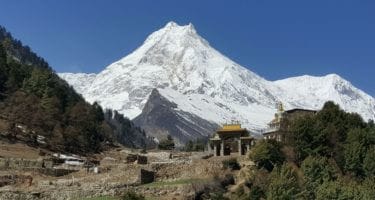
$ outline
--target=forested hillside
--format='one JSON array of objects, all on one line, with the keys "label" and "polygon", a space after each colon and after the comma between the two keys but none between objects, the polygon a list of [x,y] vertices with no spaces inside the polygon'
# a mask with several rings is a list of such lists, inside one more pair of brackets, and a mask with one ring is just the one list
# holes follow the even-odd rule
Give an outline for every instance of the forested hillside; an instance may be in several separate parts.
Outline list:
[{"label": "forested hillside", "polygon": [[263,140],[257,143],[250,154],[250,159],[254,161],[256,166],[248,172],[248,176],[245,183],[236,191],[235,197],[239,199],[328,199],[375,199],[375,126],[373,121],[364,122],[358,114],[344,112],[339,106],[331,102],[327,102],[322,109],[316,115],[303,117],[291,122],[290,131],[286,141],[282,143],[272,140]]},{"label": "forested hillside", "polygon": [[137,126],[130,120],[119,113],[117,111],[108,109],[104,112],[105,119],[109,125],[114,129],[113,134],[116,140],[120,143],[124,145],[129,147],[142,148],[151,148],[156,147],[156,142],[155,144],[154,138],[150,137],[147,136],[144,130]]},{"label": "forested hillside", "polygon": [[[90,105],[79,95],[64,81],[57,76],[48,63],[31,51],[29,47],[23,46],[21,42],[12,38],[11,34],[6,31],[4,27],[0,27],[0,135],[2,139],[12,142],[17,141],[22,141],[30,145],[39,146],[43,146],[52,150],[76,153],[89,153],[101,151],[107,145],[109,145],[116,141],[120,134],[125,134],[121,137],[126,137],[127,132],[123,131],[114,136],[116,128],[105,120],[104,113],[101,107],[97,104]],[[146,138],[141,134],[137,137],[141,140]],[[124,119],[121,123],[126,123],[129,119]]]}]

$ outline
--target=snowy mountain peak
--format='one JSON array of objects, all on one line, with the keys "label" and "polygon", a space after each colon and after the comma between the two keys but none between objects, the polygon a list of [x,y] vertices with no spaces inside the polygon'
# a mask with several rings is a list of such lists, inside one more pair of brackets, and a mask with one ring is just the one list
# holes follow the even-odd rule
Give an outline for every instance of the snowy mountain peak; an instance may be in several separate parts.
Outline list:
[{"label": "snowy mountain peak", "polygon": [[185,44],[189,44],[188,40],[191,43],[201,42],[206,45],[207,42],[197,34],[197,32],[194,27],[193,24],[189,23],[188,25],[181,26],[176,23],[172,21],[173,22],[168,22],[164,27],[156,31],[149,36],[145,41],[143,45],[144,46],[152,46],[158,43],[162,44],[166,42],[169,42],[180,45],[184,43]]},{"label": "snowy mountain peak", "polygon": [[161,29],[159,29],[163,31],[165,29],[165,31],[182,31],[188,33],[195,34],[197,33],[193,24],[191,23],[190,23],[187,25],[178,25],[176,22],[172,21],[170,22],[169,22],[164,26],[165,27]]},{"label": "snowy mountain peak", "polygon": [[162,28],[152,33],[139,48],[130,54],[106,67],[103,71],[96,75],[72,74],[59,74],[62,78],[66,80],[90,102],[96,101],[104,107],[114,109],[132,119],[141,113],[153,89],[157,88],[160,94],[170,102],[177,105],[174,109],[183,114],[184,121],[190,121],[185,113],[190,113],[200,117],[205,120],[219,124],[235,119],[241,121],[244,126],[252,130],[258,130],[265,127],[268,121],[272,119],[276,111],[275,106],[280,101],[284,103],[287,109],[297,108],[320,109],[326,101],[331,100],[341,105],[345,110],[359,113],[366,119],[375,119],[375,102],[374,98],[364,93],[336,74],[331,74],[322,77],[306,76],[296,77],[272,82],[266,80],[231,60],[210,46],[208,42],[199,35],[192,24],[181,26],[174,22],[169,22]]},{"label": "snowy mountain peak", "polygon": [[283,96],[282,98],[292,102],[293,107],[302,107],[316,109],[320,107],[325,101],[333,101],[339,104],[344,109],[351,112],[356,112],[361,114],[365,120],[370,119],[375,119],[375,99],[371,96],[358,89],[345,79],[336,74],[329,74],[323,77],[303,75],[305,76],[294,77],[276,81],[274,81],[274,84],[283,89],[279,96]]},{"label": "snowy mountain peak", "polygon": [[286,85],[292,83],[290,82],[301,83],[305,83],[301,85],[304,87],[306,86],[305,84],[313,86],[318,86],[321,88],[325,87],[326,88],[333,88],[338,86],[339,85],[344,85],[348,86],[353,87],[350,82],[349,82],[337,74],[332,73],[334,74],[330,74],[323,76],[318,76],[304,75],[296,77],[293,77],[281,80],[275,81],[275,83],[282,84]]},{"label": "snowy mountain peak", "polygon": [[176,22],[172,21],[168,22],[165,26],[165,28],[171,28],[179,26]]},{"label": "snowy mountain peak", "polygon": [[164,29],[168,30],[177,29],[182,30],[193,33],[196,33],[196,31],[193,24],[191,23],[190,23],[187,25],[181,26],[176,23],[177,22],[171,21],[167,23],[162,30]]},{"label": "snowy mountain peak", "polygon": [[350,84],[350,82],[349,82],[337,74],[332,73],[334,74],[329,74],[325,76],[325,78],[331,81],[333,82],[331,83],[342,84]]}]

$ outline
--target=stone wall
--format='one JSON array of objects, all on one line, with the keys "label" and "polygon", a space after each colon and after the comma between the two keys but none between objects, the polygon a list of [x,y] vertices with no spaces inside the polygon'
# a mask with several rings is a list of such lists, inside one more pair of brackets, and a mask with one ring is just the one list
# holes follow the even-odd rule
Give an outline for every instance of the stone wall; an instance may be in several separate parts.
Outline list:
[{"label": "stone wall", "polygon": [[226,157],[217,157],[205,160],[199,159],[191,161],[169,162],[155,162],[150,165],[150,169],[155,172],[155,180],[160,181],[171,180],[185,178],[202,178],[211,177],[219,175],[222,171],[223,167],[221,161],[224,159],[229,159]]},{"label": "stone wall", "polygon": [[59,176],[63,176],[73,172],[76,172],[78,170],[64,169],[56,169],[52,168],[53,166],[53,162],[52,164],[50,160],[34,160],[22,159],[4,158],[0,158],[0,170],[14,170],[33,171],[37,171],[45,175],[59,177]]},{"label": "stone wall", "polygon": [[6,175],[4,176],[0,176],[0,187],[1,187],[8,185],[28,183],[26,184],[31,185],[33,178],[31,176],[19,175]]},{"label": "stone wall", "polygon": [[60,187],[56,188],[53,190],[37,192],[26,192],[8,191],[4,191],[0,192],[0,199],[25,200],[74,200],[83,199],[102,196],[120,196],[127,191],[134,191],[139,194],[155,197],[158,199],[167,195],[177,196],[182,197],[179,199],[191,199],[194,195],[194,189],[189,185],[184,185],[164,187],[147,187],[130,185],[116,184],[111,185],[92,187],[82,187],[72,186],[68,189],[63,189]]},{"label": "stone wall", "polygon": [[50,176],[58,177],[67,175],[68,174],[75,172],[77,172],[77,170],[64,169],[60,169],[44,168],[38,168],[38,172],[39,172],[45,175]]},{"label": "stone wall", "polygon": [[43,160],[34,160],[20,159],[4,158],[0,158],[0,169],[4,170],[5,169],[17,169],[38,168],[42,168],[44,163]]},{"label": "stone wall", "polygon": [[138,164],[147,164],[148,161],[146,160],[148,160],[146,156],[139,155],[133,154],[128,154],[126,158],[126,163],[134,163],[136,162]]}]

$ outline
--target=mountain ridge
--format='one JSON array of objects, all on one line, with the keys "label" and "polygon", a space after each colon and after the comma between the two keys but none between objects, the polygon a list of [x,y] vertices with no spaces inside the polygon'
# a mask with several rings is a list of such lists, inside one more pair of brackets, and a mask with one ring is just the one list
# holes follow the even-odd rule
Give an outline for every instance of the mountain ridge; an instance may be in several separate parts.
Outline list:
[{"label": "mountain ridge", "polygon": [[177,146],[181,146],[194,139],[207,139],[207,136],[212,134],[219,126],[216,124],[203,119],[196,115],[177,109],[178,105],[170,101],[159,93],[158,89],[153,89],[140,115],[133,119],[133,122],[138,126],[142,127],[149,135],[158,139],[159,141],[167,138],[168,135],[172,136]]},{"label": "mountain ridge", "polygon": [[[224,123],[235,119],[240,121],[248,128],[253,131],[259,131],[263,129],[276,111],[275,107],[278,102],[283,102],[286,109],[305,107],[312,109],[320,109],[325,101],[332,100],[338,103],[347,111],[360,113],[366,120],[375,118],[375,101],[373,97],[356,88],[347,81],[336,75],[328,75],[334,82],[330,82],[332,87],[322,87],[318,89],[310,86],[320,82],[325,76],[316,81],[306,76],[301,78],[296,77],[275,81],[269,81],[231,60],[210,46],[208,42],[198,34],[193,25],[180,26],[174,22],[170,22],[161,29],[148,36],[144,43],[133,52],[108,66],[101,72],[95,75],[76,75],[60,73],[61,77],[71,83],[90,102],[98,101],[100,105],[114,109],[132,119],[141,114],[144,107],[152,90],[157,88],[161,95],[178,105],[175,109],[188,112],[217,124]],[[305,91],[300,83],[302,79],[306,79]],[[319,91],[327,95],[315,95],[313,91]],[[288,86],[288,82],[294,86]],[[298,84],[303,88],[297,88]],[[342,94],[336,91],[340,89]]]}]

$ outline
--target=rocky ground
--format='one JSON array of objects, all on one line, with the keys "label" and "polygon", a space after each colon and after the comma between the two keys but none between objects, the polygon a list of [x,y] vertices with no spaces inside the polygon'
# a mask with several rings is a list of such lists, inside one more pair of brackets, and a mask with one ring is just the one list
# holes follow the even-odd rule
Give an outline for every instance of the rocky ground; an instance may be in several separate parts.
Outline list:
[{"label": "rocky ground", "polygon": [[[117,197],[128,190],[133,190],[138,193],[143,194],[149,199],[174,199],[178,200],[187,199],[192,199],[198,190],[215,179],[229,173],[238,177],[239,171],[233,171],[223,168],[222,161],[229,157],[208,157],[206,152],[191,152],[151,151],[143,154],[138,151],[124,148],[119,148],[99,154],[92,156],[100,160],[99,173],[88,172],[83,168],[75,172],[62,176],[57,177],[44,174],[34,168],[0,169],[0,198],[1,199],[83,199],[101,196],[108,196]],[[0,150],[0,159],[5,159],[11,157],[12,159],[37,160],[42,160],[44,156],[40,155],[40,150],[31,148],[20,144],[8,144],[2,143]],[[141,169],[154,173],[154,181],[147,184],[140,183],[140,171]],[[128,155],[138,155],[147,156],[147,164],[138,164],[137,161],[129,163]],[[239,159],[241,165],[249,165],[249,163],[244,162]],[[2,179],[5,184],[1,185]]]}]

